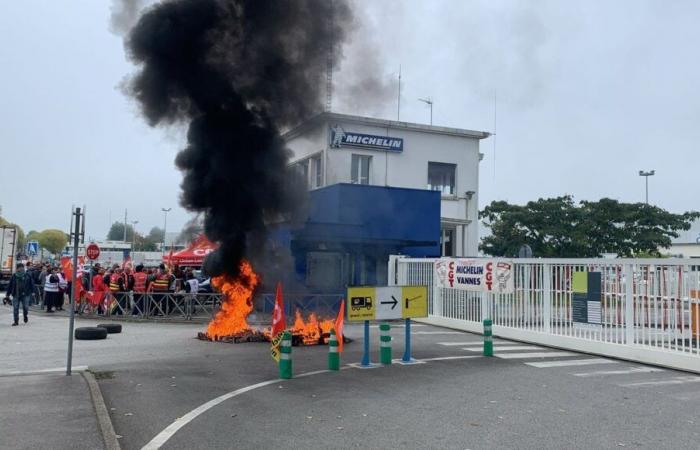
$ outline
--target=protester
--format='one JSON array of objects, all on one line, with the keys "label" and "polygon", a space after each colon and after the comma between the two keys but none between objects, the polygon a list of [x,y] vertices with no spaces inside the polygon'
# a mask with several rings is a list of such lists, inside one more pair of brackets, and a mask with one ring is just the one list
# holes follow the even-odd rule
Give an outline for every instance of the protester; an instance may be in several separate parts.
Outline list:
[{"label": "protester", "polygon": [[46,276],[46,280],[44,286],[44,299],[46,308],[46,312],[54,312],[54,308],[59,304],[59,296],[62,296],[59,285],[61,280],[59,276],[57,267],[52,267],[49,274]]},{"label": "protester", "polygon": [[97,271],[93,276],[91,290],[93,294],[91,301],[90,300],[92,307],[97,306],[98,314],[103,314],[105,310],[105,305],[104,305],[107,294],[109,290],[107,285],[104,282],[105,270],[98,266]]},{"label": "protester", "polygon": [[11,278],[6,293],[6,298],[12,295],[13,317],[13,322],[12,326],[17,326],[19,323],[19,305],[22,304],[24,324],[28,322],[29,303],[34,292],[34,282],[30,274],[27,273],[23,264],[19,263],[16,267],[16,271]]},{"label": "protester", "polygon": [[114,305],[114,311],[110,311],[116,315],[122,315],[126,307],[126,298],[127,294],[126,289],[125,279],[122,268],[117,265],[116,264],[109,278],[109,290],[116,301],[116,305]]},{"label": "protester", "polygon": [[41,270],[39,273],[35,284],[38,296],[37,303],[38,304],[43,306],[44,302],[44,287],[49,270],[48,266],[49,265],[45,264],[41,266]]},{"label": "protester", "polygon": [[166,299],[168,299],[168,295],[171,291],[171,285],[173,282],[174,278],[166,269],[165,265],[161,264],[156,275],[154,277],[152,281],[152,285],[154,304],[154,311],[155,315],[167,314],[171,306],[171,302]]},{"label": "protester", "polygon": [[136,265],[135,272],[132,277],[133,281],[132,289],[134,293],[134,305],[132,309],[132,315],[145,314],[146,312],[146,303],[147,299],[146,294],[148,287],[148,275],[143,270],[143,265]]},{"label": "protester", "polygon": [[68,283],[65,276],[61,271],[57,271],[57,275],[59,279],[59,295],[56,296],[54,305],[57,311],[63,311],[63,306],[65,299],[65,295],[68,290]]}]

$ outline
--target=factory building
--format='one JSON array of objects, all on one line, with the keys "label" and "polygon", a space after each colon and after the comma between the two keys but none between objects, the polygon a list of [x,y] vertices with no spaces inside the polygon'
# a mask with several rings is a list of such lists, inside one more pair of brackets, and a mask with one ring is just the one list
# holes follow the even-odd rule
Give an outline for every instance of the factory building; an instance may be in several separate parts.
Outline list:
[{"label": "factory building", "polygon": [[329,290],[351,284],[386,284],[388,258],[389,254],[404,254],[417,257],[452,256],[476,256],[478,248],[478,191],[480,154],[479,141],[490,135],[485,132],[409,123],[323,112],[284,134],[288,148],[293,152],[290,162],[306,182],[310,191],[310,214],[305,226],[286,229],[278,234],[278,239],[291,248],[296,263],[296,271],[310,288]]}]

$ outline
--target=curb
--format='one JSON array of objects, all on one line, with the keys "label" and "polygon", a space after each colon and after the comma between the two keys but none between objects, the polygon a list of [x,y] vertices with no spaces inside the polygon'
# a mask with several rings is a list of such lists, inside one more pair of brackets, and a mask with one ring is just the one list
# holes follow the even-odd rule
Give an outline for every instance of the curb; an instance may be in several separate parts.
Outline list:
[{"label": "curb", "polygon": [[106,450],[121,450],[118,440],[105,403],[98,384],[93,374],[88,371],[82,371],[81,373],[88,385],[96,416]]}]

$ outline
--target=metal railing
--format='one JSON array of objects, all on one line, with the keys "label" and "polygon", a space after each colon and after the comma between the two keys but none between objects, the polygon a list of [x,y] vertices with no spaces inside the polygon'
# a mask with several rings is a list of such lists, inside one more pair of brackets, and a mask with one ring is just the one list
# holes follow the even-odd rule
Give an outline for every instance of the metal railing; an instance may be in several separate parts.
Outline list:
[{"label": "metal railing", "polygon": [[99,305],[93,305],[85,299],[81,300],[76,307],[77,314],[84,316],[116,316],[138,318],[142,319],[183,320],[205,319],[209,320],[214,317],[221,304],[222,298],[221,293],[200,293],[196,294],[180,293],[162,293],[152,292],[143,294],[132,292],[108,292]]},{"label": "metal railing", "polygon": [[[696,261],[673,259],[515,259],[513,272],[515,289],[513,294],[497,294],[438,287],[434,285],[433,274],[434,259],[394,259],[395,283],[399,285],[419,284],[429,286],[429,322],[481,333],[483,318],[493,319],[494,335],[548,345],[664,365],[700,372],[700,276]],[[573,318],[572,273],[583,270],[601,272],[601,326],[597,328],[582,328],[575,325]]]}]

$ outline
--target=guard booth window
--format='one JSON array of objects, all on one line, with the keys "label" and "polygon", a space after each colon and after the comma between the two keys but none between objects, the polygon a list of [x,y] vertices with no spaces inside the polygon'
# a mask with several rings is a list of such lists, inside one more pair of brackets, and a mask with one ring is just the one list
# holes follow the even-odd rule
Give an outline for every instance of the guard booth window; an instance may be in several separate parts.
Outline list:
[{"label": "guard booth window", "polygon": [[428,162],[428,189],[440,191],[444,195],[455,195],[455,181],[456,165],[452,164],[433,162]]},{"label": "guard booth window", "polygon": [[323,173],[322,158],[320,155],[312,158],[313,164],[313,174],[311,182],[311,188],[317,188],[322,186],[323,182]]},{"label": "guard booth window", "polygon": [[353,154],[351,164],[351,182],[354,184],[361,184],[368,185],[370,184],[369,179],[371,160],[371,156]]}]

